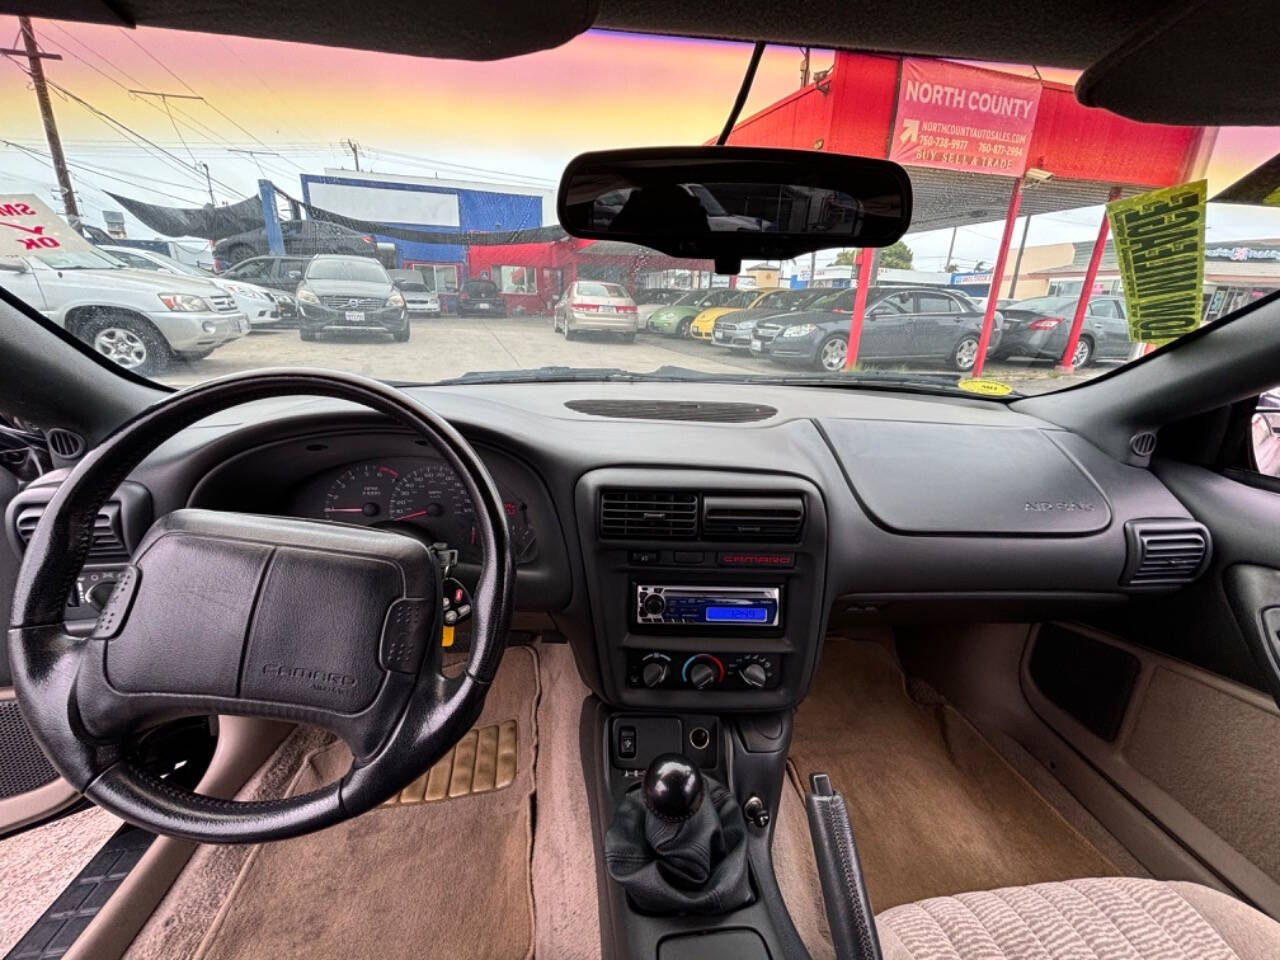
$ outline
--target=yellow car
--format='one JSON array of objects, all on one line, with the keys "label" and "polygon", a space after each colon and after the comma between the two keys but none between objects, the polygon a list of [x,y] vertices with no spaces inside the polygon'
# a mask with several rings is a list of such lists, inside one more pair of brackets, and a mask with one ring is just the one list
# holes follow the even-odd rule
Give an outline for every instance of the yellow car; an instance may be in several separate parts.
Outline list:
[{"label": "yellow car", "polygon": [[719,305],[707,308],[698,313],[690,325],[689,336],[696,340],[711,341],[716,319],[727,314],[740,310],[749,309],[765,296],[781,288],[770,287],[741,291],[731,296]]}]

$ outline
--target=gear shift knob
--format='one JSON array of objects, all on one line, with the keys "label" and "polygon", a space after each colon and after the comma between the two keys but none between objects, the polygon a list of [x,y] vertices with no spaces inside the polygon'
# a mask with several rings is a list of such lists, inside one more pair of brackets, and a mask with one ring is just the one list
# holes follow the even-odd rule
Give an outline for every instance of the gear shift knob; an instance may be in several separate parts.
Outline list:
[{"label": "gear shift knob", "polygon": [[697,813],[703,801],[705,788],[703,778],[697,767],[681,754],[667,753],[655,757],[646,770],[642,785],[642,791],[645,804],[649,811],[660,819],[672,822],[682,822]]}]

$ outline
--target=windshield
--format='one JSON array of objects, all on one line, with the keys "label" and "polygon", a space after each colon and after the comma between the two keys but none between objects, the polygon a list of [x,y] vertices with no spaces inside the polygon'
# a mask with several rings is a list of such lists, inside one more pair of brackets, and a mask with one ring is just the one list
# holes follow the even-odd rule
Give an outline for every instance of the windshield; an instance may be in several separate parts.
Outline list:
[{"label": "windshield", "polygon": [[387,274],[376,262],[354,258],[342,259],[330,259],[318,258],[311,263],[306,272],[306,280],[345,280],[365,282],[384,283],[390,282]]},{"label": "windshield", "polygon": [[[64,197],[24,57],[0,63],[0,243],[6,234],[5,205],[29,196],[47,206],[79,243],[13,253],[35,269],[0,271],[0,287],[71,330],[83,305],[154,313],[154,294],[127,294],[119,260],[97,251],[85,235],[179,251],[172,269],[199,276],[204,268],[273,290],[285,307],[277,318],[221,316],[202,321],[186,301],[161,314],[162,351],[133,361],[135,373],[180,386],[239,371],[288,365],[342,368],[401,383],[436,383],[460,378],[539,379],[647,376],[852,382],[869,375],[938,390],[981,377],[1023,394],[1057,390],[1115,370],[1199,327],[1219,322],[1280,288],[1280,232],[1279,181],[1231,198],[1230,189],[1280,152],[1278,128],[1186,127],[1137,123],[1079,104],[1072,91],[1079,71],[768,44],[729,143],[854,154],[898,161],[912,180],[914,221],[902,240],[879,251],[837,246],[785,260],[750,254],[727,275],[713,261],[674,256],[622,242],[571,238],[558,226],[556,192],[562,171],[578,153],[612,148],[711,143],[724,125],[751,55],[751,44],[591,30],[553,49],[498,61],[461,61],[178,31],[35,19],[35,39],[53,57],[43,64],[72,194]],[[696,181],[683,188],[723,230],[759,230],[761,217],[720,202]],[[1176,326],[1159,323],[1161,272],[1191,266]],[[335,281],[388,283],[388,270],[405,294],[435,293],[431,307],[333,288]],[[802,316],[812,330],[775,340],[750,328],[768,312]],[[695,318],[708,308],[753,311],[730,336]],[[1194,210],[1203,229],[1175,237],[1161,209]],[[907,291],[878,313],[858,287]],[[100,289],[72,288],[72,270],[101,272]],[[571,291],[598,304],[567,319]],[[17,36],[18,19],[0,16],[0,29]],[[1138,243],[1154,223],[1160,243]]]}]

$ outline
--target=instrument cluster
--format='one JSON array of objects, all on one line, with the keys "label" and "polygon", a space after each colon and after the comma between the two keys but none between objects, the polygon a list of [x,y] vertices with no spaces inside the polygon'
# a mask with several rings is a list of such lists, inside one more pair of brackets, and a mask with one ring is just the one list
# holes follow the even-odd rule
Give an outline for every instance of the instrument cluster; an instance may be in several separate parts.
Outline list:
[{"label": "instrument cluster", "polygon": [[[474,505],[460,476],[445,461],[435,458],[395,457],[357,462],[328,472],[307,485],[299,513],[333,521],[397,530],[433,542],[442,542],[459,551],[459,560],[478,563],[480,555]],[[511,536],[516,563],[529,562],[536,556],[537,539],[528,517],[528,504],[515,492],[499,483]]]}]

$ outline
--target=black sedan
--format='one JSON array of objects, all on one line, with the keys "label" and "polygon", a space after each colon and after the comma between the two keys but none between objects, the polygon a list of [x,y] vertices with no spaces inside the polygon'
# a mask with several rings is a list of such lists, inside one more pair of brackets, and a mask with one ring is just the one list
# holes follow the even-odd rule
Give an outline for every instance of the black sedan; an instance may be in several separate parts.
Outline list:
[{"label": "black sedan", "polygon": [[315,341],[320,333],[336,330],[356,330],[389,333],[399,343],[410,338],[410,327],[404,299],[381,264],[369,258],[325,255],[312,258],[297,289],[296,300],[301,312],[300,335],[303,341]]},{"label": "black sedan", "polygon": [[[939,361],[962,373],[972,370],[977,359],[983,312],[962,293],[931,287],[887,287],[868,290],[858,354],[859,361]],[[807,310],[758,322],[753,333],[749,350],[779,363],[806,365],[828,373],[843,370],[847,353],[849,325],[857,291],[849,289],[817,301]],[[999,344],[1002,316],[996,312],[987,355]]]},{"label": "black sedan", "polygon": [[[1078,296],[1048,296],[1014,302],[1002,310],[1005,318],[1004,334],[995,356],[1000,359],[1026,357],[1034,359],[1062,360],[1078,302]],[[1082,369],[1098,359],[1127,359],[1131,348],[1123,298],[1096,294],[1090,298],[1079,338],[1071,360],[1074,367]]]},{"label": "black sedan", "polygon": [[[281,221],[281,230],[285,253],[289,255],[309,256],[319,254],[338,254],[355,256],[376,257],[378,253],[376,237],[340,225],[312,219]],[[268,255],[270,251],[264,227],[231,236],[217,242],[213,249],[216,271],[222,272],[231,266],[251,257]]]}]

